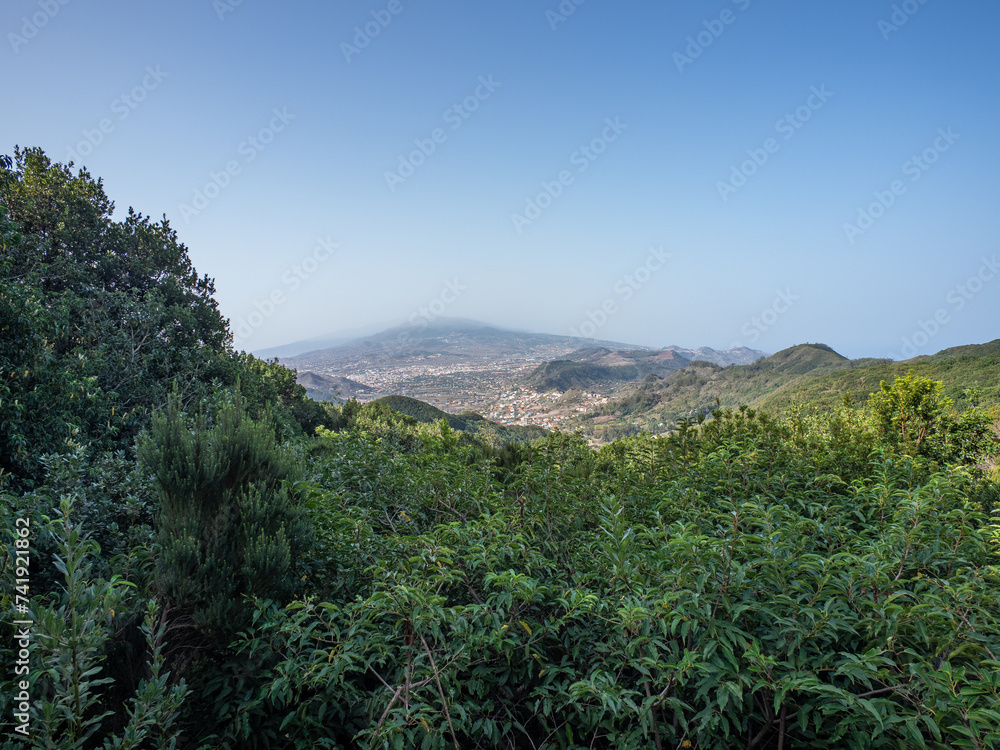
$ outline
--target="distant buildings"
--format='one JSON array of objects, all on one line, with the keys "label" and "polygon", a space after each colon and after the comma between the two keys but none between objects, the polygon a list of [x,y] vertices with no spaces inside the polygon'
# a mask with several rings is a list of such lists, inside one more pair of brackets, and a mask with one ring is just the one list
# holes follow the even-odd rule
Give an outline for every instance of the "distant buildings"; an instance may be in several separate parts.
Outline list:
[{"label": "distant buildings", "polygon": [[468,364],[444,364],[414,363],[392,367],[380,367],[369,361],[359,361],[354,367],[337,368],[337,373],[374,389],[359,400],[369,401],[388,395],[404,395],[419,399],[451,413],[470,411],[478,413],[490,420],[505,425],[540,426],[549,429],[566,428],[583,414],[608,401],[608,397],[595,393],[584,393],[565,402],[561,393],[539,393],[520,385],[521,378],[536,365],[523,360]]}]

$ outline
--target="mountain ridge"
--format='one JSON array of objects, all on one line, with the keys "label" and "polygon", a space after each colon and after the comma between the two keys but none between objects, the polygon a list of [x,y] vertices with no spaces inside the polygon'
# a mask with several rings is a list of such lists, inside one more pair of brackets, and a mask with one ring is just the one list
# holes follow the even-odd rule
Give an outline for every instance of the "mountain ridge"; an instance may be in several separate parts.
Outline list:
[{"label": "mountain ridge", "polygon": [[661,432],[682,419],[711,411],[717,405],[733,408],[744,404],[780,412],[806,407],[816,410],[828,409],[840,404],[849,392],[858,404],[880,388],[880,383],[913,370],[916,374],[945,382],[945,393],[958,404],[971,404],[972,399],[966,392],[971,388],[978,392],[975,398],[991,404],[1000,403],[997,369],[1000,364],[1000,343],[999,339],[985,344],[961,346],[900,362],[875,358],[847,359],[825,344],[802,344],[787,348],[749,365],[732,365],[724,368],[708,363],[693,363],[661,379],[652,380],[650,375],[629,392],[584,416],[583,423],[589,430],[605,439],[643,429]]},{"label": "mountain ridge", "polygon": [[[753,361],[767,353],[745,348],[719,351],[706,347],[691,350],[676,346],[661,348],[613,341],[507,329],[478,321],[458,318],[440,318],[429,323],[395,326],[328,347],[280,357],[281,363],[304,370],[335,372],[363,364],[369,367],[398,367],[407,364],[472,364],[500,359],[548,361],[559,359],[578,359],[582,352],[590,353],[603,351],[605,356],[622,359],[624,352],[644,353],[643,357],[652,353],[663,358],[665,353],[690,359],[694,355],[716,361],[733,362]],[[612,366],[632,363],[607,361],[602,364]]]},{"label": "mountain ridge", "polygon": [[467,319],[441,318],[430,323],[396,326],[332,347],[279,358],[284,364],[301,369],[331,372],[343,370],[363,364],[369,367],[397,367],[409,364],[466,364],[487,363],[499,359],[544,361],[556,358],[580,348],[601,347],[651,351],[655,348],[598,339],[587,339],[554,334],[510,330]]}]

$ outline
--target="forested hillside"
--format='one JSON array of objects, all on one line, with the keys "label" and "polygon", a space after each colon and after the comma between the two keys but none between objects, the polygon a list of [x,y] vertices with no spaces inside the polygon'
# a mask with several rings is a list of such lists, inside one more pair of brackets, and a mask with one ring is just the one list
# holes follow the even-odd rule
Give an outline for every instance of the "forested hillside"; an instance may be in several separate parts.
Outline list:
[{"label": "forested hillside", "polygon": [[[735,403],[683,421],[668,436],[634,435],[594,450],[579,434],[553,433],[525,442],[455,424],[435,413],[400,414],[407,402],[320,404],[307,398],[293,371],[234,351],[209,278],[198,275],[169,224],[133,212],[116,222],[100,181],[28,149],[0,163],[0,503],[7,551],[0,580],[3,623],[0,657],[7,666],[22,658],[16,635],[29,627],[28,680],[6,668],[0,679],[6,741],[51,748],[804,748],[997,748],[1000,740],[1000,412],[968,402],[956,406],[952,376],[984,365],[967,352],[914,364],[853,401],[817,399],[815,409],[777,415]],[[826,368],[828,376],[854,373],[833,350],[813,344],[754,365],[748,391]],[[721,369],[702,362],[672,376],[701,393]]]},{"label": "forested hillside", "polygon": [[587,431],[606,440],[644,430],[658,432],[675,427],[680,420],[707,414],[718,406],[733,407],[745,404],[764,409],[774,414],[788,413],[804,408],[823,411],[839,406],[847,395],[860,407],[883,381],[906,375],[911,369],[918,374],[945,383],[945,393],[961,411],[971,406],[1000,407],[1000,346],[999,342],[961,347],[899,363],[876,359],[849,360],[824,344],[804,344],[787,349],[748,365],[722,367],[706,362],[695,362],[663,378],[648,378],[632,391],[585,416],[584,425]]},{"label": "forested hillside", "polygon": [[847,391],[862,401],[878,389],[881,381],[903,375],[911,369],[919,375],[944,382],[946,394],[962,408],[979,405],[988,406],[1000,405],[1000,339],[985,344],[963,346],[944,350],[934,355],[917,357],[902,363],[879,363],[838,372],[821,374],[777,390],[761,399],[759,405],[770,410],[794,408],[803,403],[818,409],[828,408],[837,404]]}]

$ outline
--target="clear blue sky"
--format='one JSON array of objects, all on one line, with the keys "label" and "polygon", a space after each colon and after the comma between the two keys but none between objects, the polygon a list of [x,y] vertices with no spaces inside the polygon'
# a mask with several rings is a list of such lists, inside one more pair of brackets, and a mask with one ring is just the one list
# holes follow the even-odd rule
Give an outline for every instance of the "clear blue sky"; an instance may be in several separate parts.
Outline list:
[{"label": "clear blue sky", "polygon": [[[43,147],[55,160],[73,159],[101,178],[118,207],[170,218],[200,271],[215,278],[222,311],[235,322],[248,320],[241,346],[256,349],[345,329],[404,322],[421,311],[552,333],[582,332],[637,344],[727,347],[736,343],[773,351],[805,341],[824,342],[851,357],[927,352],[1000,337],[1000,271],[983,262],[998,252],[1000,8],[990,0],[905,2],[769,3],[757,0],[683,2],[388,0],[313,2],[7,0],[0,11],[3,117],[0,121],[0,154],[18,145]],[[317,242],[338,243],[332,254]]]}]

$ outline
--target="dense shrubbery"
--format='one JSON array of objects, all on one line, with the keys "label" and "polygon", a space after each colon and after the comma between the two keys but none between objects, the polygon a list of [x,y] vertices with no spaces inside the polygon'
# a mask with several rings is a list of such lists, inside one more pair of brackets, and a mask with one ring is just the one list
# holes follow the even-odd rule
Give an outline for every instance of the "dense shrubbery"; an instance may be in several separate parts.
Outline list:
[{"label": "dense shrubbery", "polygon": [[311,451],[312,505],[326,559],[312,596],[281,609],[265,606],[237,648],[260,668],[257,699],[263,721],[236,742],[268,746],[283,737],[304,748],[324,737],[331,746],[448,747],[676,747],[688,740],[694,747],[843,746],[995,746],[1000,697],[1000,606],[988,518],[967,499],[971,478],[965,468],[933,472],[929,463],[886,448],[854,412],[844,410],[827,418],[789,425],[752,412],[719,413],[714,420],[669,439],[638,437],[593,452],[569,435],[540,441],[508,481],[487,481],[473,450],[447,444],[447,435],[424,432],[418,445],[391,444],[360,431],[324,435]]},{"label": "dense shrubbery", "polygon": [[[55,748],[124,747],[561,748],[1000,747],[1000,590],[996,413],[969,408],[956,414],[938,383],[912,375],[885,384],[866,406],[781,418],[743,407],[684,422],[668,437],[631,435],[594,451],[581,436],[555,433],[526,446],[419,422],[379,404],[320,405],[305,398],[290,370],[231,351],[225,323],[168,227],[135,216],[116,224],[99,183],[28,151],[1,165],[0,240],[0,511],[6,531],[18,516],[31,521],[32,728],[37,745]],[[0,661],[13,663],[14,537],[8,532],[0,589],[4,617]],[[0,712],[11,717],[12,673],[0,675]]]}]

